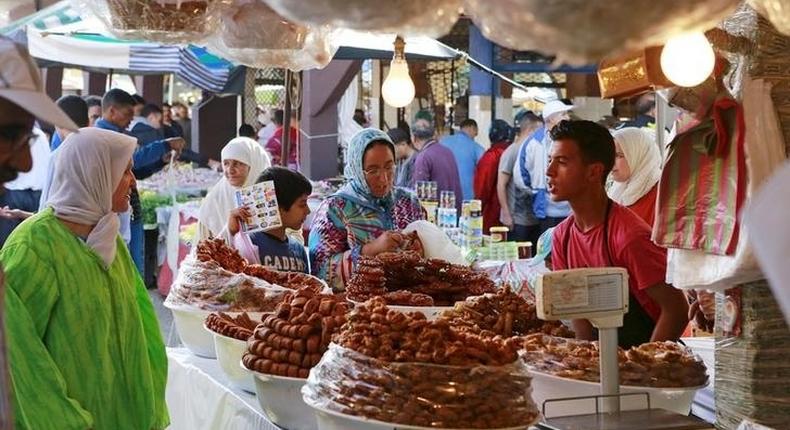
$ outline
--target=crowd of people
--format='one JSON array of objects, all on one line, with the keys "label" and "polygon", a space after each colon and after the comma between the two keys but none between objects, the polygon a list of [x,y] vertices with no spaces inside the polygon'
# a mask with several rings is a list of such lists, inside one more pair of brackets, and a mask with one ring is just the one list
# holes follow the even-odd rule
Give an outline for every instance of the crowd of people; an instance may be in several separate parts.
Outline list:
[{"label": "crowd of people", "polygon": [[[574,106],[563,100],[554,100],[545,104],[541,113],[523,110],[516,115],[513,126],[504,120],[494,119],[488,131],[490,146],[486,149],[475,140],[479,132],[477,122],[471,118],[461,121],[459,128],[444,136],[437,136],[431,116],[420,112],[410,126],[404,124],[386,131],[395,148],[395,185],[415,192],[418,181],[435,181],[439,191],[453,191],[458,208],[464,200],[477,199],[482,200],[484,229],[485,234],[494,226],[505,226],[509,228],[509,238],[518,242],[529,241],[535,246],[542,235],[566,219],[572,213],[568,201],[555,201],[550,198],[547,171],[553,140],[550,133],[561,121],[570,119]],[[635,120],[644,125],[654,124],[655,120],[646,110],[634,120],[618,124],[619,128],[611,130],[616,146],[615,164],[607,183],[607,191],[611,199],[635,212],[652,227],[657,187],[661,169],[661,154],[654,138],[654,130],[645,126],[636,127]]]},{"label": "crowd of people", "polygon": [[[648,132],[633,126],[612,132],[596,123],[569,118],[573,107],[559,100],[545,104],[542,113],[520,112],[513,128],[504,120],[494,120],[487,133],[492,145],[486,150],[476,143],[477,123],[468,119],[452,137],[438,137],[431,115],[417,114],[408,130],[364,128],[351,139],[345,162],[345,185],[322,202],[312,221],[306,247],[288,232],[301,230],[310,211],[306,201],[313,190],[310,181],[296,170],[298,147],[282,161],[283,112],[273,114],[273,130],[244,130],[221,149],[222,179],[207,193],[199,212],[198,238],[221,237],[249,260],[277,270],[311,273],[327,282],[334,291],[342,293],[360,258],[387,252],[422,251],[421,245],[401,232],[410,224],[426,216],[412,189],[418,181],[436,181],[439,189],[455,192],[457,206],[472,196],[483,200],[485,226],[507,225],[515,240],[535,240],[551,228],[551,266],[555,269],[619,266],[629,271],[630,310],[620,334],[621,346],[678,338],[688,323],[688,305],[682,292],[665,283],[666,251],[650,241],[650,225],[661,158]],[[12,74],[3,75],[8,87],[24,90],[11,96],[0,91],[0,180],[13,184],[19,170],[41,176],[39,195],[12,193],[12,198],[37,202],[24,211],[26,221],[14,227],[0,251],[5,278],[0,329],[0,387],[13,387],[13,404],[0,392],[0,417],[12,417],[18,429],[163,429],[169,422],[164,396],[167,377],[167,359],[154,308],[142,280],[141,220],[135,180],[152,175],[175,157],[194,162],[207,162],[189,151],[189,119],[180,106],[154,105],[116,88],[100,98],[64,97],[55,105],[43,94],[37,72],[25,51],[0,38],[0,64],[19,63]],[[282,227],[249,235],[242,232],[239,224],[250,215],[250,207],[236,207],[234,192],[262,181],[273,181]],[[56,126],[57,147],[34,128],[34,114]],[[586,319],[572,322],[579,338],[592,339],[597,335]],[[36,151],[43,141],[50,158],[38,163]],[[298,134],[294,118],[290,132],[294,143]],[[3,358],[10,354],[10,373]]]}]

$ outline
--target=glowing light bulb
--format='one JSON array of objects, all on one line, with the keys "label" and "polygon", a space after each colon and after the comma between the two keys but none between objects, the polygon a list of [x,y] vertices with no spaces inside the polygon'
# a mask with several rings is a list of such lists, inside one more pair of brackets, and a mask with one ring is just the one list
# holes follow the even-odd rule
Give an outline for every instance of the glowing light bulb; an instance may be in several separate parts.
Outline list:
[{"label": "glowing light bulb", "polygon": [[410,76],[407,62],[403,59],[396,58],[391,61],[389,72],[382,86],[382,96],[385,102],[391,106],[398,108],[404,107],[411,103],[415,95],[415,86]]},{"label": "glowing light bulb", "polygon": [[685,87],[691,87],[699,85],[709,77],[713,71],[715,64],[715,54],[709,42],[703,33],[685,33],[672,38],[665,44],[660,57],[660,62],[662,70],[667,78],[678,86]]}]

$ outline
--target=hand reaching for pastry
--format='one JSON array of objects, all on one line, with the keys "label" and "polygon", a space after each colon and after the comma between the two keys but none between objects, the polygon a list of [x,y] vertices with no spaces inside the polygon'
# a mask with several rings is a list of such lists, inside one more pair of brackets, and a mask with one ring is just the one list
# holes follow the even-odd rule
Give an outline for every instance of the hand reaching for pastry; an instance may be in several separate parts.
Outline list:
[{"label": "hand reaching for pastry", "polygon": [[372,257],[384,252],[388,252],[397,251],[404,239],[401,233],[393,231],[385,231],[375,239],[363,246],[361,251],[362,255],[368,256]]},{"label": "hand reaching for pastry", "polygon": [[408,233],[404,233],[396,231],[385,231],[378,237],[372,241],[364,245],[362,249],[362,255],[372,257],[385,252],[399,252],[408,251],[415,252],[422,256],[423,252],[422,244],[416,232]]},{"label": "hand reaching for pastry", "polygon": [[400,251],[409,251],[414,252],[420,255],[420,256],[424,256],[424,251],[418,232],[414,231],[410,233],[402,233],[404,239],[400,247]]}]

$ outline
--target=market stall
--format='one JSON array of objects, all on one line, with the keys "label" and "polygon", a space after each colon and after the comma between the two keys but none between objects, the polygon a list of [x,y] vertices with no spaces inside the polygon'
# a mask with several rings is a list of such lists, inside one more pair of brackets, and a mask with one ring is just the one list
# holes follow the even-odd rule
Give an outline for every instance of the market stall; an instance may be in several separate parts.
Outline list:
[{"label": "market stall", "polygon": [[[427,417],[400,416],[385,409],[356,409],[360,403],[387,401],[372,395],[368,388],[360,392],[355,378],[372,383],[368,376],[403,378],[417,371],[420,380],[439,378],[418,396],[458,407],[461,400],[438,396],[441,384],[475,384],[480,387],[499,387],[502,392],[480,392],[487,400],[500,395],[514,399],[514,407],[525,415],[513,414],[500,424],[492,424],[496,417],[469,411],[481,420],[474,428],[525,426],[534,423],[539,411],[530,400],[576,395],[586,390],[595,393],[599,374],[594,344],[567,339],[574,334],[563,323],[538,320],[534,302],[504,288],[493,294],[468,296],[494,290],[494,283],[484,272],[474,273],[467,267],[406,255],[383,255],[364,264],[349,286],[347,300],[321,291],[324,284],[305,275],[279,274],[248,263],[220,240],[199,244],[196,261],[183,268],[167,301],[175,316],[178,333],[188,350],[169,350],[174,382],[168,386],[170,403],[177,402],[178,411],[205,410],[190,417],[193,428],[209,428],[199,423],[235,418],[242,429],[266,419],[284,428],[356,428],[392,422],[408,425],[425,425]],[[651,391],[651,402],[684,414],[690,410],[696,389],[707,385],[708,377],[703,361],[681,346],[659,342],[619,353],[630,357],[620,365],[624,384]],[[413,327],[416,347],[424,336],[447,336],[434,339],[442,352],[423,349],[409,350],[409,340],[386,334],[401,327]],[[217,386],[207,395],[178,399],[178,390],[208,381]],[[390,392],[392,405],[402,405],[421,388],[406,383],[401,394]],[[448,364],[467,367],[476,375],[472,383],[462,370],[455,375],[430,373]],[[454,276],[465,279],[464,288],[447,289]],[[216,360],[213,365],[204,359],[186,357],[187,352]],[[261,409],[249,404],[254,398],[244,393],[255,392]],[[532,394],[523,401],[513,395],[522,390]],[[652,373],[633,373],[648,366]],[[520,359],[516,354],[520,349],[528,352]],[[564,387],[558,390],[558,381],[566,379]],[[481,372],[492,372],[481,382]],[[640,408],[633,404],[624,404],[623,408]],[[405,362],[403,368],[388,363]],[[347,376],[336,380],[339,371]],[[402,289],[410,284],[412,292]]]},{"label": "market stall", "polygon": [[[255,428],[288,430],[606,428],[711,429],[715,422],[750,421],[737,406],[740,398],[760,412],[760,421],[779,428],[787,422],[787,328],[772,306],[761,316],[759,307],[773,299],[758,293],[762,275],[739,215],[751,196],[786,159],[770,81],[747,77],[743,36],[703,33],[734,12],[738,2],[726,0],[673,2],[660,10],[650,1],[634,2],[633,8],[575,3],[575,13],[529,0],[507,2],[512,8],[467,0],[410,1],[384,15],[377,3],[327,0],[305,3],[270,0],[263,2],[235,1],[155,2],[160,7],[143,7],[136,1],[106,0],[84,6],[116,35],[180,43],[203,43],[243,64],[274,65],[295,70],[323,67],[343,49],[366,49],[332,25],[367,31],[426,34],[454,23],[461,5],[487,36],[512,49],[543,39],[559,60],[574,63],[602,60],[598,76],[603,97],[630,96],[659,90],[658,110],[663,113],[671,102],[683,115],[669,136],[661,123],[653,132],[664,153],[657,168],[653,226],[610,198],[605,187],[618,144],[606,128],[590,121],[563,121],[564,126],[579,125],[589,145],[601,144],[608,158],[581,152],[581,136],[569,132],[555,140],[578,151],[564,157],[587,169],[571,178],[584,183],[567,200],[589,192],[588,207],[576,206],[573,220],[546,231],[538,243],[508,241],[509,228],[498,225],[483,231],[483,200],[460,201],[435,181],[416,181],[414,192],[393,193],[394,145],[375,130],[348,165],[349,183],[314,183],[306,204],[314,212],[326,200],[319,221],[305,220],[305,230],[323,228],[324,236],[313,236],[312,255],[329,241],[336,249],[323,255],[326,271],[283,271],[244,258],[236,240],[267,229],[269,219],[285,230],[273,182],[257,187],[235,187],[233,193],[238,208],[243,197],[255,200],[256,222],[243,220],[229,242],[215,237],[192,243],[200,198],[220,177],[219,172],[170,164],[165,171],[139,183],[145,218],[159,242],[160,288],[184,348],[168,349],[167,401],[173,429]],[[414,89],[399,36],[392,67],[394,79],[386,102],[413,100]],[[607,36],[590,40],[590,22],[600,27],[600,15],[626,20],[627,13],[644,13],[655,25],[632,22]],[[670,39],[682,30],[696,33],[685,42],[696,42],[705,67],[669,55],[685,52],[683,43]],[[679,337],[688,326],[688,299],[700,329],[715,324],[715,337]],[[554,172],[551,183],[537,184],[533,198],[563,195],[562,174]],[[768,375],[757,396],[735,383],[753,374]],[[748,368],[722,365],[755,356],[754,343],[763,348]],[[366,154],[383,159],[382,165],[364,166]],[[586,208],[592,222],[574,231]],[[718,292],[718,309],[710,316],[713,293]],[[743,341],[741,330],[749,329],[750,343]],[[674,297],[675,310],[664,306]]]}]

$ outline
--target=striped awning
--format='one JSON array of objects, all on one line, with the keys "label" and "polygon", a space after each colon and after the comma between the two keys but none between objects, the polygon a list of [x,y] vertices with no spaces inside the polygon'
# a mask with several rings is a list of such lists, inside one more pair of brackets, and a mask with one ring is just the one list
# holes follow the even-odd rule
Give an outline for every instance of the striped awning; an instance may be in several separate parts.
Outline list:
[{"label": "striped awning", "polygon": [[230,62],[210,54],[203,48],[191,45],[181,46],[118,39],[98,30],[104,27],[94,18],[83,18],[64,0],[0,29],[0,33],[26,43],[33,58],[60,64],[97,69],[104,69],[130,73],[174,73],[190,83],[204,90],[217,93],[223,92],[234,66]]}]

